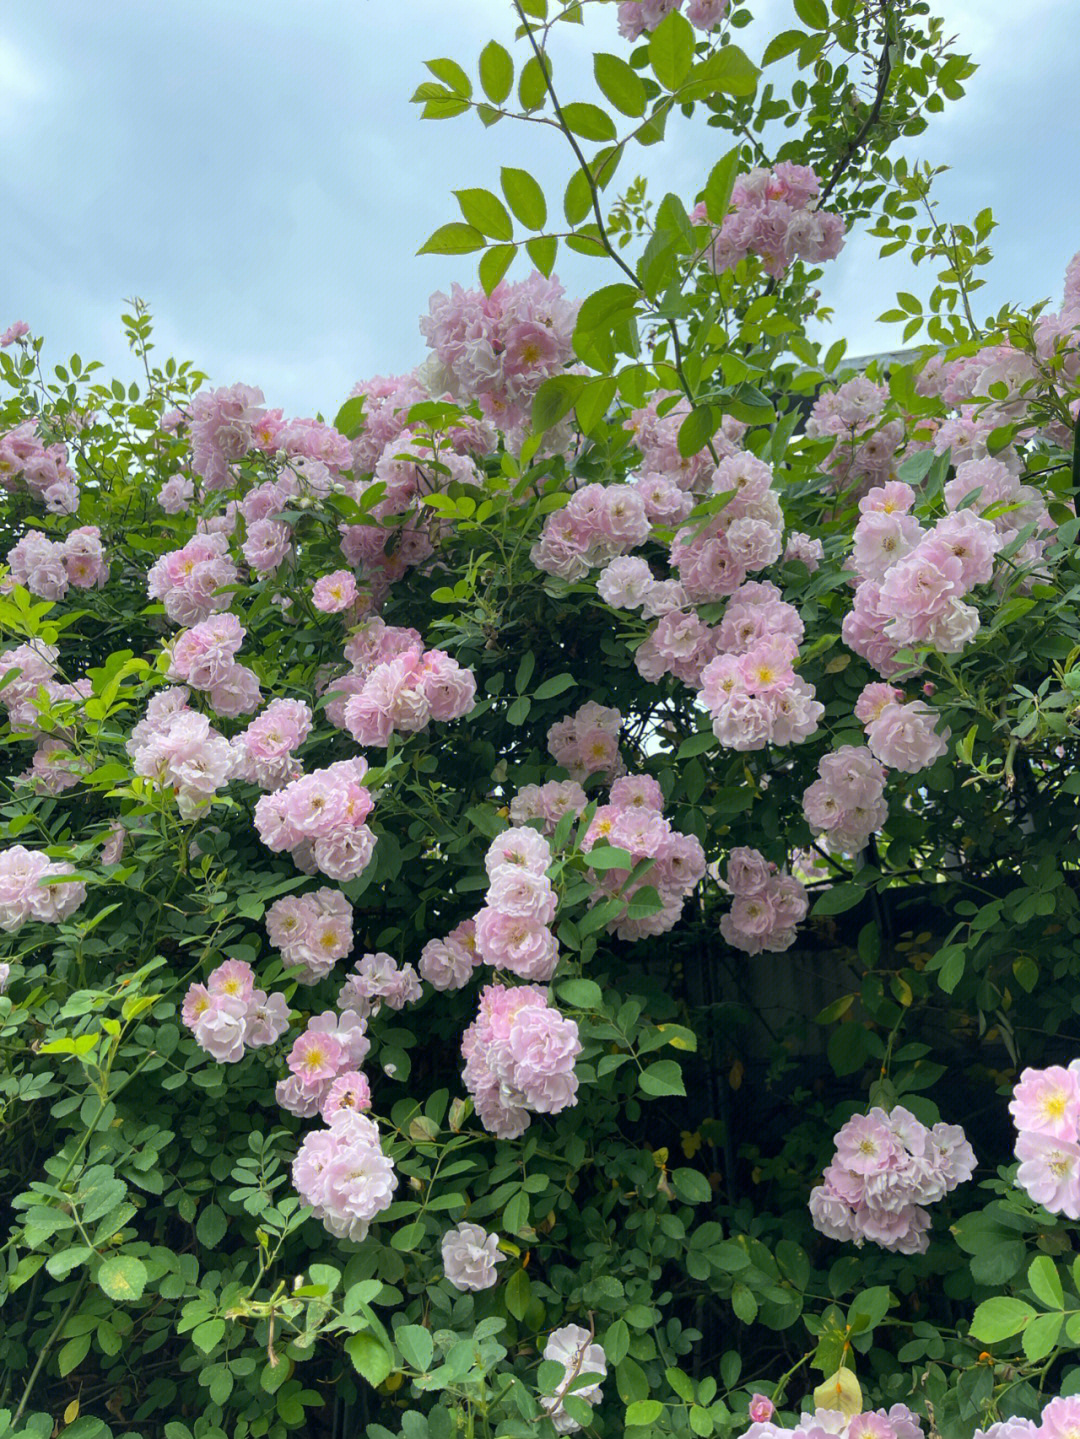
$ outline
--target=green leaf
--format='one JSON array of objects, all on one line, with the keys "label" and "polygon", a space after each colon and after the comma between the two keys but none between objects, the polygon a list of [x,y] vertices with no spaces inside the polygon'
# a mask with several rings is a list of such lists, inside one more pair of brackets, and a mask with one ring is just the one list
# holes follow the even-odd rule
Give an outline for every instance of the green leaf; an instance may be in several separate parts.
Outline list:
[{"label": "green leaf", "polygon": [[568,225],[578,225],[589,214],[592,204],[592,192],[590,187],[588,174],[579,168],[571,177],[564,192],[563,208]]},{"label": "green leaf", "polygon": [[545,380],[538,389],[532,405],[532,424],[535,431],[543,433],[557,423],[571,410],[585,383],[584,378],[578,375],[560,374]]},{"label": "green leaf", "polygon": [[522,169],[504,166],[500,172],[501,185],[509,208],[520,223],[532,230],[542,230],[547,218],[547,206],[542,188],[530,173]]},{"label": "green leaf", "polygon": [[425,61],[426,68],[453,91],[457,95],[469,99],[472,95],[472,84],[465,72],[456,62],[448,58]]},{"label": "green leaf", "polygon": [[224,1319],[212,1319],[199,1324],[192,1332],[192,1342],[203,1354],[208,1354],[214,1349],[224,1336],[226,1325]]},{"label": "green leaf", "polygon": [[196,1236],[199,1242],[204,1248],[214,1250],[226,1233],[227,1223],[224,1213],[217,1204],[211,1204],[200,1212],[196,1226]]},{"label": "green leaf", "polygon": [[1054,1348],[1057,1343],[1065,1317],[1062,1311],[1039,1315],[1030,1322],[1024,1331],[1022,1341],[1024,1352],[1029,1361],[1036,1363],[1045,1358]]},{"label": "green leaf", "polygon": [[591,141],[608,141],[617,139],[617,130],[614,122],[608,114],[598,106],[584,102],[572,102],[562,106],[563,119],[567,128],[574,134]]},{"label": "green leaf", "polygon": [[577,682],[571,674],[561,674],[543,682],[534,692],[534,697],[538,700],[545,700],[556,696],[575,686]]},{"label": "green leaf", "polygon": [[779,33],[770,40],[764,52],[761,65],[766,66],[784,58],[798,50],[806,39],[805,32],[793,29]]},{"label": "green leaf", "polygon": [[362,431],[364,427],[364,415],[365,397],[361,395],[352,397],[343,404],[337,413],[334,422],[334,428],[348,439],[355,439]]},{"label": "green leaf", "polygon": [[575,406],[576,417],[583,433],[590,434],[605,420],[609,408],[617,392],[617,380],[612,376],[598,378],[587,383]]},{"label": "green leaf", "polygon": [[510,1199],[505,1208],[503,1214],[503,1223],[506,1230],[512,1234],[518,1234],[528,1225],[530,1208],[528,1194],[524,1191],[520,1191]]},{"label": "green leaf", "polygon": [[601,1009],[603,996],[599,985],[592,980],[581,978],[575,978],[562,981],[558,987],[559,997],[566,1003],[576,1008],[597,1011]]},{"label": "green leaf", "polygon": [[532,238],[526,242],[526,249],[530,258],[539,271],[547,277],[551,275],[557,254],[558,244],[557,238],[553,236]]},{"label": "green leaf", "polygon": [[640,1400],[647,1399],[649,1394],[649,1382],[644,1370],[636,1361],[628,1356],[616,1366],[616,1383],[617,1391],[624,1404],[629,1405]]},{"label": "green leaf", "polygon": [[84,1245],[80,1245],[53,1254],[48,1257],[45,1263],[46,1270],[52,1277],[58,1280],[62,1279],[75,1268],[90,1259],[95,1253],[93,1249]]},{"label": "green leaf", "polygon": [[505,206],[492,192],[480,187],[453,191],[466,224],[499,241],[510,241],[513,235],[513,225]]},{"label": "green leaf", "polygon": [[680,1168],[672,1172],[672,1180],[677,1196],[688,1203],[696,1204],[709,1202],[713,1198],[712,1189],[706,1177],[699,1170],[688,1168]]},{"label": "green leaf", "polygon": [[97,1282],[106,1295],[117,1301],[134,1301],[142,1297],[147,1281],[147,1269],[140,1259],[125,1255],[117,1255],[104,1261],[98,1271]]},{"label": "green leaf", "polygon": [[627,1408],[625,1416],[625,1425],[651,1425],[664,1413],[664,1407],[661,1402],[651,1399],[637,1400]]},{"label": "green leaf", "polygon": [[478,274],[485,293],[490,295],[507,271],[517,252],[517,246],[512,244],[501,244],[489,248],[480,259],[478,267]]},{"label": "green leaf", "polygon": [[715,225],[720,225],[728,212],[733,185],[739,170],[739,156],[737,148],[730,151],[712,167],[706,184],[703,196],[709,220]]},{"label": "green leaf", "polygon": [[92,1332],[72,1338],[63,1345],[58,1354],[57,1360],[60,1376],[66,1376],[77,1368],[85,1357],[92,1341]]},{"label": "green leaf", "polygon": [[433,1339],[429,1330],[419,1325],[402,1325],[394,1331],[394,1340],[405,1360],[412,1368],[425,1373],[430,1367],[434,1349]]},{"label": "green leaf", "polygon": [[686,1094],[681,1068],[677,1062],[670,1060],[661,1060],[650,1065],[639,1077],[640,1088],[647,1094],[655,1097],[682,1096]]},{"label": "green leaf", "polygon": [[739,47],[730,44],[722,47],[701,63],[695,66],[682,90],[682,96],[692,99],[704,99],[717,92],[746,97],[755,94],[760,71]]},{"label": "green leaf", "polygon": [[633,118],[641,117],[646,111],[647,99],[645,87],[639,76],[626,61],[615,55],[597,52],[594,56],[594,76],[598,87],[612,105],[622,113]]},{"label": "green leaf", "polygon": [[527,61],[521,72],[518,88],[519,101],[524,110],[531,111],[541,107],[544,103],[548,93],[545,71],[548,76],[551,72],[551,60],[546,55],[544,68],[535,56]]},{"label": "green leaf", "polygon": [[824,30],[828,28],[829,22],[829,15],[825,0],[794,0],[794,8],[800,20],[811,29],[818,30]]},{"label": "green leaf", "polygon": [[866,891],[862,886],[852,883],[841,883],[832,885],[821,893],[815,903],[812,911],[813,915],[829,915],[842,913],[852,908],[865,898]]},{"label": "green leaf", "polygon": [[614,1365],[618,1365],[627,1356],[630,1340],[629,1328],[624,1319],[620,1318],[610,1325],[603,1339],[603,1347],[608,1361]]},{"label": "green leaf", "polygon": [[385,1346],[375,1335],[369,1332],[361,1332],[350,1336],[345,1342],[345,1349],[355,1369],[373,1388],[385,1381],[393,1366],[392,1358]]},{"label": "green leaf", "polygon": [[595,870],[624,869],[628,871],[633,869],[634,863],[633,857],[627,850],[605,843],[595,845],[588,853],[586,861],[589,867]]},{"label": "green leaf", "polygon": [[457,222],[452,222],[442,226],[433,233],[417,253],[422,254],[459,254],[468,253],[484,247],[485,238],[482,232],[474,226]]},{"label": "green leaf", "polygon": [[402,1252],[410,1252],[416,1249],[418,1245],[423,1239],[425,1227],[422,1221],[416,1220],[395,1231],[390,1241],[393,1248]]},{"label": "green leaf", "polygon": [[522,657],[514,681],[515,694],[522,694],[527,689],[535,668],[536,658],[532,651],[528,649]]},{"label": "green leaf", "polygon": [[522,1268],[518,1268],[510,1278],[506,1286],[505,1295],[505,1301],[508,1312],[519,1321],[523,1320],[531,1299],[531,1285],[527,1272]]},{"label": "green leaf", "polygon": [[695,33],[692,25],[678,10],[674,10],[663,19],[650,35],[648,46],[650,64],[657,79],[667,90],[677,90],[691,70],[694,59]]},{"label": "green leaf", "polygon": [[676,758],[680,760],[690,758],[710,750],[717,746],[716,735],[710,730],[705,730],[690,736],[680,745]]},{"label": "green leaf", "polygon": [[1046,1255],[1040,1255],[1033,1260],[1028,1271],[1028,1284],[1038,1300],[1050,1309],[1061,1309],[1065,1306],[1062,1282],[1052,1259]]},{"label": "green leaf", "polygon": [[995,1343],[1019,1333],[1036,1315],[1034,1308],[1025,1302],[1009,1296],[996,1296],[978,1305],[971,1323],[971,1335],[985,1343]]},{"label": "green leaf", "polygon": [[695,406],[681,423],[677,438],[677,445],[680,455],[687,458],[697,454],[707,446],[716,428],[712,407],[708,404]]},{"label": "green leaf", "polygon": [[523,695],[513,701],[507,711],[507,722],[515,727],[524,723],[530,713],[532,702],[531,697]]},{"label": "green leaf", "polygon": [[509,95],[513,86],[514,66],[511,55],[500,45],[492,39],[484,48],[479,59],[479,73],[481,84],[487,97],[495,104],[501,104]]}]

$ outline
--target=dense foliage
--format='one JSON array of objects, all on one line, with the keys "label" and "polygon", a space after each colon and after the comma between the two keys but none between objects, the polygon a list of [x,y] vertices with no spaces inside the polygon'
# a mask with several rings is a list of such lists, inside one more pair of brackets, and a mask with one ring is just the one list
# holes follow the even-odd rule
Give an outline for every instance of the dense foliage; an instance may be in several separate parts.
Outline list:
[{"label": "dense foliage", "polygon": [[[1080,389],[1080,261],[1069,267],[1062,309],[975,317],[993,217],[947,225],[931,200],[932,168],[901,158],[973,71],[920,0],[794,0],[795,22],[752,59],[736,42],[749,10],[718,0],[619,3],[589,99],[560,89],[559,42],[584,0],[514,0],[515,27],[468,66],[436,59],[414,98],[432,120],[464,116],[561,132],[569,168],[562,214],[524,167],[502,168],[500,190],[468,189],[426,251],[479,256],[479,287],[435,296],[421,327],[430,355],[413,374],[362,381],[332,421],[286,417],[246,383],[214,388],[189,363],[156,363],[145,304],[123,317],[142,378],[109,384],[79,355],[48,368],[43,340],[20,322],[0,337],[2,504],[0,962],[0,1436],[219,1438],[303,1433],[412,1439],[565,1433],[885,1439],[1034,1434],[1080,1434],[1080,1080],[1076,1075],[1080,629],[1073,437]],[[889,313],[922,348],[858,372],[807,336],[826,318],[827,267],[856,223],[936,273],[928,308],[906,291]],[[685,197],[611,183],[678,110],[701,121],[701,190]],[[553,276],[560,246],[596,258],[599,289],[572,301]]]}]

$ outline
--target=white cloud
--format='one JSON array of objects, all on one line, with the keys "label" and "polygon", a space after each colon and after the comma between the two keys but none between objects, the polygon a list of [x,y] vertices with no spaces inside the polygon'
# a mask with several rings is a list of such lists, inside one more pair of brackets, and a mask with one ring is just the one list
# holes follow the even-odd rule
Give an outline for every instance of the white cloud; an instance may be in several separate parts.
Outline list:
[{"label": "white cloud", "polygon": [[50,88],[45,70],[33,61],[7,37],[0,35],[0,137],[11,136],[21,130],[34,113],[42,100],[46,98]]}]

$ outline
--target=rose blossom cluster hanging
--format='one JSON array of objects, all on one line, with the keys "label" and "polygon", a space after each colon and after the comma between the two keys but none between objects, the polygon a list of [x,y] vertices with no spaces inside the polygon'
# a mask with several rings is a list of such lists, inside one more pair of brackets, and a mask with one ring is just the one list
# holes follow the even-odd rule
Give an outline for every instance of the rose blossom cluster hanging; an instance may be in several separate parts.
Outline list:
[{"label": "rose blossom cluster hanging", "polygon": [[494,983],[482,991],[477,1018],[464,1033],[461,1049],[465,1059],[464,1080],[484,1128],[501,1138],[516,1138],[529,1127],[532,1113],[556,1114],[576,1103],[578,1083],[573,1063],[581,1049],[576,1023],[549,1005],[545,991],[530,984],[509,988]]},{"label": "rose blossom cluster hanging", "polygon": [[365,822],[373,807],[373,798],[363,782],[368,766],[362,756],[335,763],[288,782],[283,787],[258,799],[254,810],[255,825],[261,841],[274,852],[289,851],[295,865],[308,873],[316,870],[339,882],[355,878],[365,869],[373,856],[376,838]]},{"label": "rose blossom cluster hanging", "polygon": [[1080,1219],[1080,1060],[1073,1060],[1068,1067],[1053,1066],[1040,1070],[1025,1067],[1015,1088],[1009,1106],[1017,1132],[1015,1152],[1019,1164],[1015,1181],[1033,1200],[1052,1213],[1060,1213],[1071,1219]]},{"label": "rose blossom cluster hanging", "polygon": [[198,1046],[220,1063],[237,1063],[248,1050],[273,1044],[289,1028],[289,1008],[282,994],[269,994],[255,987],[254,971],[246,961],[228,960],[212,970],[205,984],[195,983],[188,988],[181,1010],[182,1023],[191,1031]]},{"label": "rose blossom cluster hanging", "polygon": [[940,1123],[928,1128],[906,1109],[898,1105],[888,1112],[878,1107],[852,1118],[836,1133],[834,1159],[824,1172],[823,1183],[811,1192],[809,1206],[815,1228],[831,1239],[850,1240],[860,1247],[867,1239],[886,1249],[908,1254],[926,1252],[930,1217],[925,1208],[971,1178],[977,1161],[961,1127]]},{"label": "rose blossom cluster hanging", "polygon": [[734,899],[731,909],[720,918],[720,931],[728,944],[746,953],[783,952],[795,942],[797,924],[804,918],[808,909],[808,898],[804,886],[792,876],[783,873],[758,850],[747,847],[735,847],[729,853],[726,884]]},{"label": "rose blossom cluster hanging", "polygon": [[336,963],[348,956],[353,947],[353,908],[340,891],[325,886],[306,893],[277,900],[269,908],[266,915],[267,934],[271,944],[280,951],[284,962],[289,967],[300,966],[299,983],[313,985],[330,973]]}]

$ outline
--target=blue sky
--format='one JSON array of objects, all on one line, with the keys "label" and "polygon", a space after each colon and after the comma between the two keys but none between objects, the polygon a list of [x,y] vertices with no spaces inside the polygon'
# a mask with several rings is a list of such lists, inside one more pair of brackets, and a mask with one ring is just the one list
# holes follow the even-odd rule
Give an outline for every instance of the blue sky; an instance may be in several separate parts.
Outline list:
[{"label": "blue sky", "polygon": [[[475,280],[475,257],[416,257],[415,250],[437,225],[456,216],[452,188],[495,184],[501,163],[525,164],[558,196],[567,174],[558,136],[504,122],[485,132],[473,118],[423,123],[408,100],[428,58],[449,54],[473,70],[481,45],[493,35],[511,44],[510,0],[410,0],[406,7],[361,0],[187,0],[181,5],[147,5],[144,0],[40,0],[0,13],[0,204],[5,221],[0,286],[0,327],[20,318],[47,335],[53,362],[75,351],[124,376],[132,372],[119,321],[123,298],[137,293],[152,305],[159,353],[192,359],[218,383],[255,383],[289,412],[331,414],[357,378],[409,369],[425,355],[416,320],[432,290]],[[978,308],[984,314],[1007,300],[1059,299],[1065,264],[1080,245],[1080,197],[1075,182],[1080,126],[1075,90],[1075,7],[1067,0],[939,0],[936,8],[980,65],[966,99],[937,117],[913,154],[953,168],[938,186],[943,218],[966,219],[989,203],[997,213],[996,262]],[[873,322],[899,287],[925,293],[931,284],[898,259],[880,262],[875,241],[855,236],[822,285],[837,313],[830,339],[846,334],[852,355],[896,345],[900,331]],[[680,122],[672,144],[628,158],[617,185],[642,172],[689,197],[717,157],[718,133]],[[555,76],[568,93],[588,89],[592,47],[619,50],[613,7],[597,6],[587,27],[564,27]],[[756,59],[768,34],[794,24],[791,0],[756,0],[756,21],[742,41]],[[602,263],[561,255],[557,271],[572,293],[607,282]]]}]

